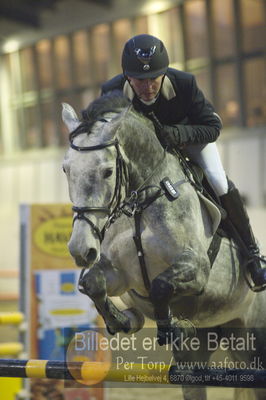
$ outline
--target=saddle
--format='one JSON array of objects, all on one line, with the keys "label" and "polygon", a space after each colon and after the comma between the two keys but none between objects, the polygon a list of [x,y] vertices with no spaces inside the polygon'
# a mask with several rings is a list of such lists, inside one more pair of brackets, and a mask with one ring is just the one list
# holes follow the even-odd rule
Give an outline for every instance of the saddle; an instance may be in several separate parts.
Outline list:
[{"label": "saddle", "polygon": [[206,208],[208,212],[212,222],[212,227],[213,239],[208,250],[208,255],[212,266],[215,260],[220,248],[222,238],[225,237],[230,238],[229,232],[228,234],[224,228],[223,221],[226,216],[226,211],[222,207],[218,198],[210,185],[207,180],[201,167],[185,157],[181,152],[176,152],[176,156],[177,155],[185,173],[190,182],[195,189],[200,201]]}]

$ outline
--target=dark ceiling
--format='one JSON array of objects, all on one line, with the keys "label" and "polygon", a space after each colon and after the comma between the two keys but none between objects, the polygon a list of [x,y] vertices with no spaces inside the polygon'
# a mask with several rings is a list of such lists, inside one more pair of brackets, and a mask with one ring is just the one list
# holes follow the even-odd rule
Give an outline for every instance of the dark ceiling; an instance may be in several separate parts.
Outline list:
[{"label": "dark ceiling", "polygon": [[40,27],[40,14],[44,9],[49,8],[53,8],[55,4],[58,0],[42,0],[38,1],[30,0],[26,0],[22,1],[18,0],[1,0],[0,7],[0,20],[5,19],[32,27]]},{"label": "dark ceiling", "polygon": [[[0,3],[0,25],[2,21],[10,21],[12,25],[17,24],[16,23],[25,27],[41,28],[41,12],[48,9],[53,10],[59,2],[64,2],[64,0],[1,0]],[[104,6],[109,6],[112,0],[83,0],[84,2],[89,3],[95,3],[100,4]]]}]

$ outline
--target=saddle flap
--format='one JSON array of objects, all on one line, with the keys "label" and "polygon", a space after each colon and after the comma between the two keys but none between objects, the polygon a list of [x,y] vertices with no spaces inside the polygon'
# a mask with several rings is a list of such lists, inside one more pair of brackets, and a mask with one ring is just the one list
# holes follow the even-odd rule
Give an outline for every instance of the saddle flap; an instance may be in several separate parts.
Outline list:
[{"label": "saddle flap", "polygon": [[208,199],[201,193],[197,191],[197,193],[201,202],[204,204],[210,216],[212,223],[212,234],[214,235],[220,224],[221,220],[221,215],[220,211],[217,206]]}]

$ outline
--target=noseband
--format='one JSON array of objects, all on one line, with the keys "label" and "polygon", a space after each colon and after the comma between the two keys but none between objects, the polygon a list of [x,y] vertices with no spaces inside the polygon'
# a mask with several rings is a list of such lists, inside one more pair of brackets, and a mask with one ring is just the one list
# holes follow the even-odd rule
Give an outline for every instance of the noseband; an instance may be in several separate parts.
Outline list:
[{"label": "noseband", "polygon": [[[112,199],[106,207],[81,207],[73,206],[72,209],[76,214],[73,220],[73,225],[76,220],[83,220],[87,222],[92,228],[94,232],[97,236],[100,242],[103,240],[105,231],[106,231],[115,217],[118,209],[121,202],[121,191],[123,183],[127,184],[127,169],[119,148],[119,143],[117,139],[103,143],[93,146],[87,146],[81,147],[74,144],[72,139],[70,142],[70,147],[75,150],[81,152],[97,151],[108,147],[115,146],[117,155],[116,158],[116,180],[115,187]],[[108,219],[101,231],[89,218],[87,218],[85,214],[91,212],[97,212],[104,213],[108,215]],[[125,182],[123,182],[123,178]]]}]

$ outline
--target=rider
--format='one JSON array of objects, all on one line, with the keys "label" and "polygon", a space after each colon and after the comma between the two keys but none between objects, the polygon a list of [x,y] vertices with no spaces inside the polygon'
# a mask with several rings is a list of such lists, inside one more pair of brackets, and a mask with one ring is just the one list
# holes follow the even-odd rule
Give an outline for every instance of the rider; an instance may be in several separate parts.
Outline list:
[{"label": "rider", "polygon": [[124,94],[132,103],[135,109],[141,112],[154,121],[154,115],[161,126],[158,133],[158,123],[156,123],[158,137],[163,147],[172,150],[176,148],[185,150],[187,156],[202,168],[209,183],[227,214],[225,225],[229,227],[230,234],[240,245],[248,260],[248,266],[254,285],[253,290],[258,291],[266,287],[266,269],[262,268],[266,261],[261,256],[249,222],[249,219],[238,191],[226,177],[215,142],[219,135],[222,124],[220,118],[202,92],[197,86],[195,77],[191,74],[168,67],[169,61],[167,51],[162,41],[152,35],[142,34],[131,38],[126,42],[122,56],[122,65],[123,73],[114,77],[102,85],[102,94],[115,90],[122,90]]}]

